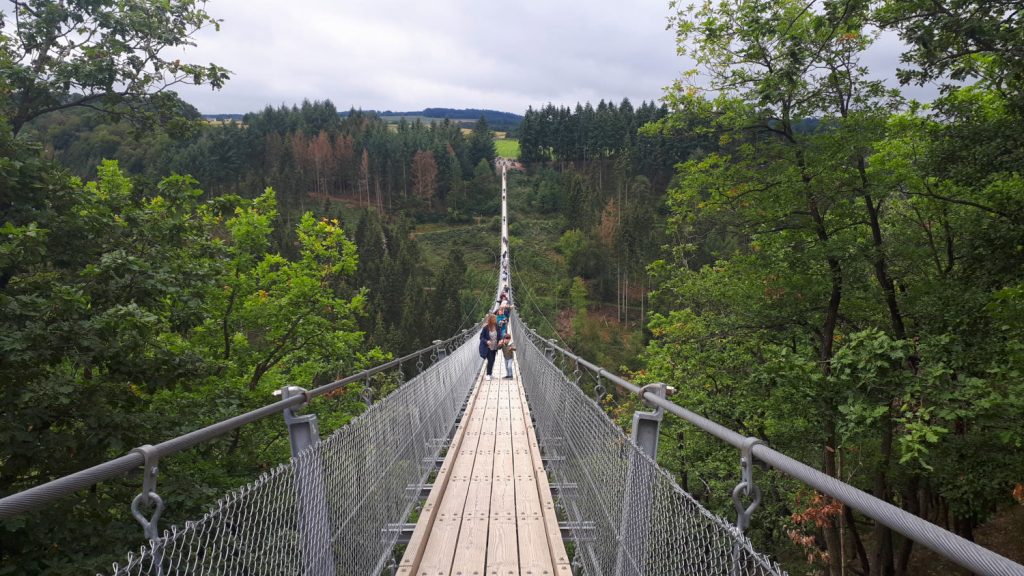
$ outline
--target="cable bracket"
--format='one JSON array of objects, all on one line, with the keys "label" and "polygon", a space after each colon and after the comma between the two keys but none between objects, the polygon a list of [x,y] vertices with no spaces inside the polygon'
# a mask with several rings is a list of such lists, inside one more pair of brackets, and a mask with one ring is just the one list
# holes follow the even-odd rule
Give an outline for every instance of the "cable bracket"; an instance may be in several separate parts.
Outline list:
[{"label": "cable bracket", "polygon": [[[741,446],[741,480],[734,489],[732,493],[732,498],[737,515],[736,526],[741,534],[749,527],[752,515],[761,502],[761,491],[754,481],[753,474],[754,458],[752,452],[754,445],[766,445],[763,441],[755,437],[746,437]],[[742,502],[741,496],[746,497],[752,497],[750,504],[745,506]]]},{"label": "cable bracket", "polygon": [[[142,527],[148,540],[159,540],[158,521],[164,509],[165,505],[161,497],[157,494],[156,489],[159,455],[155,447],[147,444],[133,449],[130,453],[139,453],[144,457],[143,472],[143,481],[142,492],[135,497],[131,504],[131,511],[133,516]],[[154,505],[154,512],[148,520],[140,510],[140,505]]]}]

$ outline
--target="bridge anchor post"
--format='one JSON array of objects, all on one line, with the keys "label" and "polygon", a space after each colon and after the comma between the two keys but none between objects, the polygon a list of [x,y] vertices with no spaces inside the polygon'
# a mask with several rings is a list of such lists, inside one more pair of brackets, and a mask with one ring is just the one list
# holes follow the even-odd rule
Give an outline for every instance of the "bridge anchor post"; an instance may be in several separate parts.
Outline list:
[{"label": "bridge anchor post", "polygon": [[[654,467],[644,461],[641,453],[652,459],[656,459],[659,430],[665,411],[659,407],[650,412],[638,411],[634,412],[631,439],[640,451],[631,451],[620,524],[615,576],[642,576],[646,570],[646,553],[648,545],[653,494],[652,489]],[[665,399],[668,387],[663,383],[654,383],[644,387],[639,394],[642,400],[648,393]]]},{"label": "bridge anchor post", "polygon": [[[335,576],[335,560],[330,540],[319,540],[316,535],[331,534],[329,521],[322,461],[319,449],[307,450],[320,442],[316,414],[296,414],[293,408],[283,410],[285,423],[288,427],[292,458],[295,462],[295,480],[297,520],[302,542],[304,576]],[[297,386],[287,386],[274,393],[285,399],[298,396],[307,396],[307,390]]]}]

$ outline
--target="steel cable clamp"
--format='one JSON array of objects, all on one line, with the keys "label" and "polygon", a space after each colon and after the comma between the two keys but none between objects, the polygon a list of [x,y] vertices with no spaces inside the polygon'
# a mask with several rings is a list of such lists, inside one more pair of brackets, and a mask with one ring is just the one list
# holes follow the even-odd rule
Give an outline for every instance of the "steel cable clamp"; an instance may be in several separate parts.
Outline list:
[{"label": "steel cable clamp", "polygon": [[[755,437],[746,437],[741,446],[741,482],[733,489],[732,498],[737,515],[736,525],[741,534],[749,527],[752,515],[761,501],[761,491],[754,481],[753,476],[754,459],[752,450],[755,445],[766,445],[763,441]],[[752,496],[752,501],[748,506],[744,506],[740,497],[741,493],[745,496]]]},{"label": "steel cable clamp", "polygon": [[595,401],[599,402],[604,397],[606,393],[606,389],[602,382],[602,375],[605,371],[603,369],[599,369],[597,373],[596,379],[596,383],[593,391]]},{"label": "steel cable clamp", "polygon": [[368,374],[365,379],[364,385],[359,394],[361,399],[367,407],[372,406],[374,399],[374,391],[371,385],[372,379],[371,381],[372,375]]},{"label": "steel cable clamp", "polygon": [[304,388],[296,386],[286,386],[286,387],[273,391],[272,395],[276,397],[280,397],[284,400],[299,396],[303,397],[302,403],[296,406],[285,409],[293,412],[301,409],[308,405],[312,401],[313,397],[311,392]]},{"label": "steel cable clamp", "polygon": [[675,390],[663,383],[658,382],[645,385],[639,390],[638,395],[642,403],[646,406],[655,409],[650,413],[656,416],[660,420],[664,414],[664,408],[660,406],[655,405],[647,399],[646,394],[651,393],[660,398],[666,398],[669,394],[669,390]]},{"label": "steel cable clamp", "polygon": [[[158,465],[159,455],[155,447],[147,444],[133,449],[130,453],[139,453],[144,457],[143,472],[143,483],[142,492],[135,497],[131,504],[132,515],[143,528],[145,536],[150,540],[159,540],[158,521],[165,506],[163,500],[156,492],[156,479],[158,471]],[[155,509],[151,517],[147,520],[139,510],[140,504],[154,505]]]}]

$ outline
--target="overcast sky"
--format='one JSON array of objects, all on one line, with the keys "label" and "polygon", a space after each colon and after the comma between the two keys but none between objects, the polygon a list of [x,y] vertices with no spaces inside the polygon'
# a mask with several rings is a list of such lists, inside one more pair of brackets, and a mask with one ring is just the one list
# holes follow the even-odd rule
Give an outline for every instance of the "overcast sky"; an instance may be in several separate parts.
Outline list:
[{"label": "overcast sky", "polygon": [[[692,64],[675,55],[674,34],[666,29],[668,0],[520,0],[512,3],[485,0],[438,0],[415,2],[404,0],[210,0],[206,9],[223,22],[221,32],[203,31],[197,38],[198,47],[190,48],[183,59],[199,63],[214,62],[233,71],[232,78],[222,91],[184,86],[179,92],[204,113],[247,112],[271,105],[299,103],[304,99],[331,99],[338,108],[408,111],[429,107],[486,108],[518,113],[548,103],[572,105],[579,101],[619,100],[628,96],[634,103],[661,98],[663,89]],[[893,38],[885,38],[866,61],[881,76],[890,76],[896,67],[901,45]]]}]

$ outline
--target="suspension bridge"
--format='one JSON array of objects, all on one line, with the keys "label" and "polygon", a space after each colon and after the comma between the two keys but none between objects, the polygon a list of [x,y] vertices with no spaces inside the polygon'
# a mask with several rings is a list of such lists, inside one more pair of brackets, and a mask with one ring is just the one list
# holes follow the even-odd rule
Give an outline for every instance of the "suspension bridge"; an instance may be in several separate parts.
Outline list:
[{"label": "suspension bridge", "polygon": [[[401,358],[309,391],[293,385],[279,391],[280,401],[161,443],[139,447],[118,458],[0,500],[0,520],[24,514],[99,483],[142,470],[142,490],[129,506],[149,543],[105,573],[117,575],[306,575],[501,576],[780,575],[786,573],[744,535],[762,498],[755,473],[767,465],[891,528],[979,575],[1024,576],[1020,565],[776,451],[756,438],[746,437],[669,401],[665,384],[636,386],[535,333],[513,309],[509,324],[517,349],[510,380],[499,362],[492,378],[486,377],[478,351],[477,326]],[[158,522],[165,506],[157,485],[160,459],[221,436],[246,424],[282,413],[291,443],[292,459],[223,497],[201,518],[162,530]],[[668,412],[737,449],[737,484],[732,495],[737,515],[731,520],[715,515],[690,496],[655,462],[660,422]],[[391,372],[404,379],[403,367],[412,365],[417,373],[376,403],[366,386],[367,410],[347,425],[321,440],[315,414],[300,412],[314,399]],[[608,385],[639,396],[649,410],[635,412],[628,437],[578,385],[584,372],[594,380],[595,397],[603,397]],[[512,305],[506,177],[502,169],[501,231],[495,304],[506,294]]]}]

